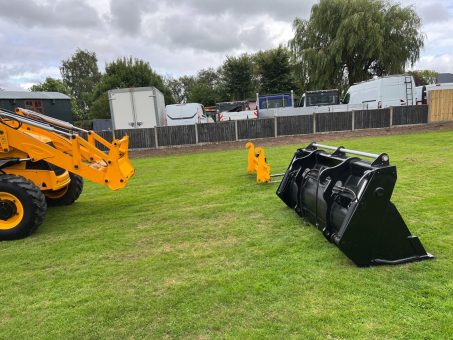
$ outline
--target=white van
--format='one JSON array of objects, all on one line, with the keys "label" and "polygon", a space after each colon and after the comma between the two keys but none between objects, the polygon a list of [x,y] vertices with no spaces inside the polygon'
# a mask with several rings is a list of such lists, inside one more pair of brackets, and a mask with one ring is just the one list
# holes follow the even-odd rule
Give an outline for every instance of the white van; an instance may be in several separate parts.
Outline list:
[{"label": "white van", "polygon": [[208,122],[208,118],[204,109],[204,105],[197,103],[185,103],[183,104],[175,104],[166,106],[166,125],[169,126],[190,125]]},{"label": "white van", "polygon": [[373,79],[352,85],[347,92],[343,101],[343,103],[348,105],[351,109],[373,109],[384,108],[392,106],[409,105],[416,105],[416,89],[414,80],[412,76],[404,75],[394,75],[380,78]]}]

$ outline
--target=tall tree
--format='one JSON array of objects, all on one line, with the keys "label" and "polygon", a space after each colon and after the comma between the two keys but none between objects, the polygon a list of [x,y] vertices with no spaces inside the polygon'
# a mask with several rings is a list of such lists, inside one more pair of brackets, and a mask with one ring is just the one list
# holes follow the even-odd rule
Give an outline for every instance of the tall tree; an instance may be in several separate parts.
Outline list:
[{"label": "tall tree", "polygon": [[31,86],[30,91],[37,92],[57,92],[62,93],[68,95],[71,99],[71,109],[74,120],[79,120],[83,119],[82,114],[75,99],[72,95],[70,90],[66,84],[62,80],[49,77],[47,77],[44,82]]},{"label": "tall tree", "polygon": [[211,68],[203,69],[198,72],[196,76],[183,76],[177,79],[166,79],[166,83],[177,102],[196,102],[208,106],[215,105],[216,102],[221,101],[226,97],[221,76],[221,71]]},{"label": "tall tree", "polygon": [[294,86],[292,76],[290,61],[290,53],[286,48],[278,47],[279,48],[258,52],[254,57],[256,65],[257,80],[259,84],[259,91],[266,93],[278,93],[290,91]]},{"label": "tall tree", "polygon": [[106,69],[101,81],[95,88],[93,98],[93,106],[91,112],[92,118],[106,118],[110,117],[107,91],[113,89],[121,88],[154,86],[164,94],[166,104],[175,103],[171,91],[165,85],[162,77],[153,71],[149,63],[139,59],[129,58],[120,58],[106,65]]},{"label": "tall tree", "polygon": [[183,103],[185,99],[184,90],[184,86],[181,80],[180,79],[176,79],[168,76],[164,78],[164,83],[165,85],[171,93],[171,94],[173,98],[176,103]]},{"label": "tall tree", "polygon": [[379,76],[404,72],[406,64],[413,65],[419,57],[420,50],[423,46],[424,36],[420,31],[421,25],[421,20],[412,7],[403,7],[385,0],[320,0],[319,4],[315,4],[312,8],[309,20],[295,19],[293,23],[294,31],[294,37],[289,43],[296,68],[296,75],[301,79],[305,87],[311,89],[325,89],[353,83],[368,79],[375,75]]},{"label": "tall tree", "polygon": [[226,92],[230,100],[243,100],[254,96],[253,65],[253,61],[251,56],[246,53],[238,57],[228,56],[222,67],[222,78]]},{"label": "tall tree", "polygon": [[212,106],[216,104],[216,102],[222,101],[226,96],[222,80],[222,75],[220,69],[216,70],[212,68],[203,69],[197,73],[197,75],[187,94],[187,100],[190,102],[196,102],[201,103],[206,106]]},{"label": "tall tree", "polygon": [[101,74],[98,69],[96,53],[79,49],[68,59],[62,61],[62,65],[60,68],[61,75],[64,83],[69,89],[72,97],[74,97],[78,107],[85,118],[87,118],[91,103],[92,93],[95,87],[99,82],[101,78]]}]

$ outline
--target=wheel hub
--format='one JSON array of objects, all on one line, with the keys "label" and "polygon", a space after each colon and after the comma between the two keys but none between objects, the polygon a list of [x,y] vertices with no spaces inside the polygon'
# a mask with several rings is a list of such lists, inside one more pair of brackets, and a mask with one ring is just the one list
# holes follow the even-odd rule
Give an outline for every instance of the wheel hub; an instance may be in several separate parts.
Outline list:
[{"label": "wheel hub", "polygon": [[13,201],[5,200],[0,200],[0,220],[6,221],[12,217],[17,214],[17,210],[16,206]]}]

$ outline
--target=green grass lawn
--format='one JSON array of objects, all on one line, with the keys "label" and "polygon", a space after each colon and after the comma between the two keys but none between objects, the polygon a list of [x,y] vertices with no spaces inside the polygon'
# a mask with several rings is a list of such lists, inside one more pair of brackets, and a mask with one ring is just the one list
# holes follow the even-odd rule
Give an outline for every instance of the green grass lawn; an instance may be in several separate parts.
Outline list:
[{"label": "green grass lawn", "polygon": [[[86,182],[84,193],[73,206],[49,209],[45,222],[32,237],[18,241],[0,243],[1,278],[0,283],[0,338],[153,338],[157,337],[222,338],[365,338],[444,339],[453,337],[453,131],[334,141],[335,145],[376,153],[387,152],[393,164],[397,165],[399,178],[392,198],[413,234],[419,236],[427,251],[435,255],[437,259],[396,266],[357,268],[339,249],[327,242],[320,232],[306,224],[275,195],[276,184],[256,185],[253,176],[246,175],[247,151],[242,150],[135,159],[136,175],[126,188],[117,192]],[[285,170],[298,145],[268,148],[267,157],[274,173]]]}]

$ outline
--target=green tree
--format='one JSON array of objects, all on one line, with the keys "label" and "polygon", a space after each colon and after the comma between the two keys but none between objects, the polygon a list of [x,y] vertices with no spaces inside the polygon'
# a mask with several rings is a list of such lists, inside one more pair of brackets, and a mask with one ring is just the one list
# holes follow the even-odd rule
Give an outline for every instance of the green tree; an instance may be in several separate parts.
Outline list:
[{"label": "green tree", "polygon": [[253,58],[247,54],[243,54],[242,56],[236,57],[229,56],[223,64],[221,73],[224,89],[229,100],[243,100],[254,96],[255,85],[253,78],[253,71],[254,67],[253,62]]},{"label": "green tree", "polygon": [[217,100],[217,96],[215,90],[207,84],[200,82],[198,82],[193,85],[189,94],[188,93],[187,102],[201,103],[205,106],[212,106],[216,104]]},{"label": "green tree", "polygon": [[170,77],[165,77],[164,79],[164,83],[165,85],[171,93],[171,94],[173,98],[176,103],[180,103],[184,102],[185,97],[184,92],[184,86],[181,80]]},{"label": "green tree", "polygon": [[98,69],[96,53],[78,49],[68,60],[63,60],[60,69],[61,74],[64,84],[69,88],[71,96],[75,99],[78,107],[84,118],[86,118],[90,109],[92,94],[95,87],[99,82],[101,78],[101,74]]},{"label": "green tree", "polygon": [[216,102],[223,101],[227,97],[225,93],[223,84],[221,71],[220,69],[216,70],[212,68],[204,69],[198,72],[187,94],[188,101],[201,103],[206,106],[212,106],[216,104]]},{"label": "green tree", "polygon": [[296,67],[296,74],[302,87],[306,89],[322,89],[345,86],[368,79],[375,75],[379,76],[402,73],[407,64],[413,65],[419,58],[420,50],[423,46],[424,36],[420,31],[421,25],[421,20],[412,7],[402,7],[389,1],[381,0],[320,0],[319,4],[315,4],[312,8],[309,20],[295,19],[293,23],[294,37],[289,43],[292,54],[292,59]]},{"label": "green tree", "polygon": [[149,64],[143,60],[131,58],[120,58],[106,65],[105,73],[102,77],[101,81],[94,90],[93,103],[91,111],[91,118],[106,118],[110,117],[109,107],[107,93],[108,90],[120,88],[139,87],[146,87],[151,86],[155,87],[164,94],[166,104],[170,104],[174,103],[173,95],[164,82],[162,77],[153,71]]},{"label": "green tree", "polygon": [[413,76],[416,84],[416,86],[426,85],[431,84],[435,84],[438,74],[436,71],[430,70],[416,70],[412,71],[408,71],[407,73]]},{"label": "green tree", "polygon": [[215,103],[222,100],[225,96],[220,69],[216,70],[212,68],[203,69],[198,72],[196,76],[183,76],[177,79],[166,80],[166,84],[170,89],[173,95],[173,97],[178,99],[177,102],[195,102],[200,103],[206,106],[210,106],[215,105]]},{"label": "green tree", "polygon": [[30,91],[37,92],[57,92],[62,93],[67,95],[71,98],[70,103],[71,101],[71,109],[74,120],[82,120],[82,114],[76,100],[72,95],[70,90],[66,84],[62,80],[49,77],[47,77],[44,82],[31,86]]},{"label": "green tree", "polygon": [[278,47],[279,48],[258,52],[254,57],[256,65],[256,76],[259,86],[259,92],[268,93],[278,93],[290,91],[294,86],[292,78],[292,71],[290,63],[290,53],[286,48]]}]

